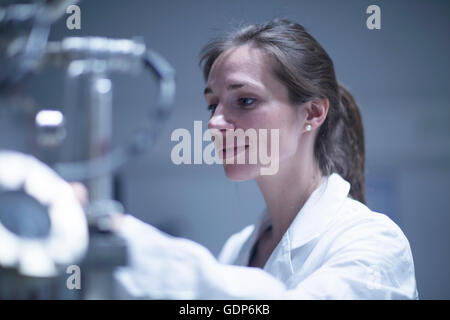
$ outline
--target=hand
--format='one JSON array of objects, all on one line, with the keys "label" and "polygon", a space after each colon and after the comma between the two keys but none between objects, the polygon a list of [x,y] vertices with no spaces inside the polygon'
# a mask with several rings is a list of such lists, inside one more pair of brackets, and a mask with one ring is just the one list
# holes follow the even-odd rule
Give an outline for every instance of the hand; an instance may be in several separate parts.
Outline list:
[{"label": "hand", "polygon": [[[86,186],[83,184],[79,182],[73,182],[69,184],[71,185],[76,196],[76,197],[82,206],[85,207],[89,204],[89,192]],[[125,215],[122,213],[116,212],[118,213],[114,213],[111,217],[111,226],[112,230],[117,231],[119,231],[121,226],[123,225],[123,219]]]}]

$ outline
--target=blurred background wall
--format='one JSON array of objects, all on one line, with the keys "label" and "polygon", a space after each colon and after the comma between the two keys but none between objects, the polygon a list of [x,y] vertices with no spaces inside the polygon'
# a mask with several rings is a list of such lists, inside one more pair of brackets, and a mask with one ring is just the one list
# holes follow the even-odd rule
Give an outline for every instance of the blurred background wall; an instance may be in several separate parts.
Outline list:
[{"label": "blurred background wall", "polygon": [[[147,45],[161,53],[176,68],[178,85],[174,112],[153,151],[128,163],[118,174],[121,185],[121,196],[128,212],[172,234],[196,240],[217,255],[228,236],[254,221],[264,207],[263,199],[254,182],[232,182],[227,180],[220,165],[173,165],[169,154],[176,143],[169,139],[175,128],[193,129],[193,120],[202,120],[205,131],[209,116],[202,94],[204,84],[198,64],[198,53],[208,39],[243,24],[264,22],[275,17],[288,18],[300,23],[322,44],[334,61],[338,80],[350,89],[361,109],[366,133],[368,204],[373,210],[386,213],[400,226],[410,241],[414,258],[420,297],[424,299],[450,299],[450,195],[450,74],[448,33],[450,28],[450,1],[287,0],[269,1],[230,0],[226,1],[204,0],[181,1],[161,0],[86,0],[81,2],[81,30],[67,30],[65,17],[52,27],[51,40],[58,40],[68,36],[93,35],[113,37],[141,37]],[[145,77],[114,76],[114,119],[116,143],[120,143],[140,124],[152,92]],[[60,107],[63,102],[62,72],[50,68],[31,79],[24,88],[43,107]],[[381,30],[368,30],[366,8],[373,3],[381,7]],[[24,132],[5,133],[17,138]]]}]

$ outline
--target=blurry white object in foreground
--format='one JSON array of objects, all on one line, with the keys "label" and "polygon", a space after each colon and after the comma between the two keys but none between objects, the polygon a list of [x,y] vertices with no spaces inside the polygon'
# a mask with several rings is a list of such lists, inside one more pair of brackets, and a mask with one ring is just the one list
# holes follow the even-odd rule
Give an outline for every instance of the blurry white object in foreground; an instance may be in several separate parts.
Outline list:
[{"label": "blurry white object in foreground", "polygon": [[[32,156],[10,151],[0,151],[0,202],[4,202],[0,206],[0,267],[7,268],[16,268],[20,274],[29,276],[44,277],[57,275],[58,267],[78,262],[86,253],[88,242],[88,230],[85,215],[70,185],[61,178],[47,166]],[[16,231],[22,228],[21,224],[27,224],[31,231],[35,227],[29,224],[35,221],[17,216],[11,218],[11,212],[5,212],[7,208],[14,208],[15,203],[8,202],[9,199],[21,199],[25,201],[16,203],[28,210],[11,210],[15,214],[33,217],[32,209],[27,209],[23,203],[27,201],[32,204],[36,200],[35,207],[40,206],[48,212],[49,229],[41,234],[24,235]],[[12,230],[5,223],[7,219],[12,220],[17,230]]]}]

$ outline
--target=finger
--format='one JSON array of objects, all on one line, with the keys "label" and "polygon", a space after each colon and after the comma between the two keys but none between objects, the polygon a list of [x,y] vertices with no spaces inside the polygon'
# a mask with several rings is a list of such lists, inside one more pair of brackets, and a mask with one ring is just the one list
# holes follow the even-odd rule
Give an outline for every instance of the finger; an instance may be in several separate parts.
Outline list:
[{"label": "finger", "polygon": [[89,194],[87,189],[85,185],[81,183],[77,182],[73,182],[71,183],[70,183],[79,202],[84,206],[88,204],[89,200]]}]

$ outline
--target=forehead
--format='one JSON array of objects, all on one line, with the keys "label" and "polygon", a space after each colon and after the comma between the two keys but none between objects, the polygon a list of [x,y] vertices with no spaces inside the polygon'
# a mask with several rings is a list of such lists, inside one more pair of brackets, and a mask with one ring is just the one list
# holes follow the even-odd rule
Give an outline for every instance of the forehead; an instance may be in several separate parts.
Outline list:
[{"label": "forehead", "polygon": [[265,87],[269,86],[275,79],[271,68],[272,64],[267,55],[259,49],[246,45],[232,48],[224,52],[217,58],[212,67],[208,79],[208,87],[212,87],[213,91],[215,86],[222,86],[225,84],[235,82],[246,82]]}]

